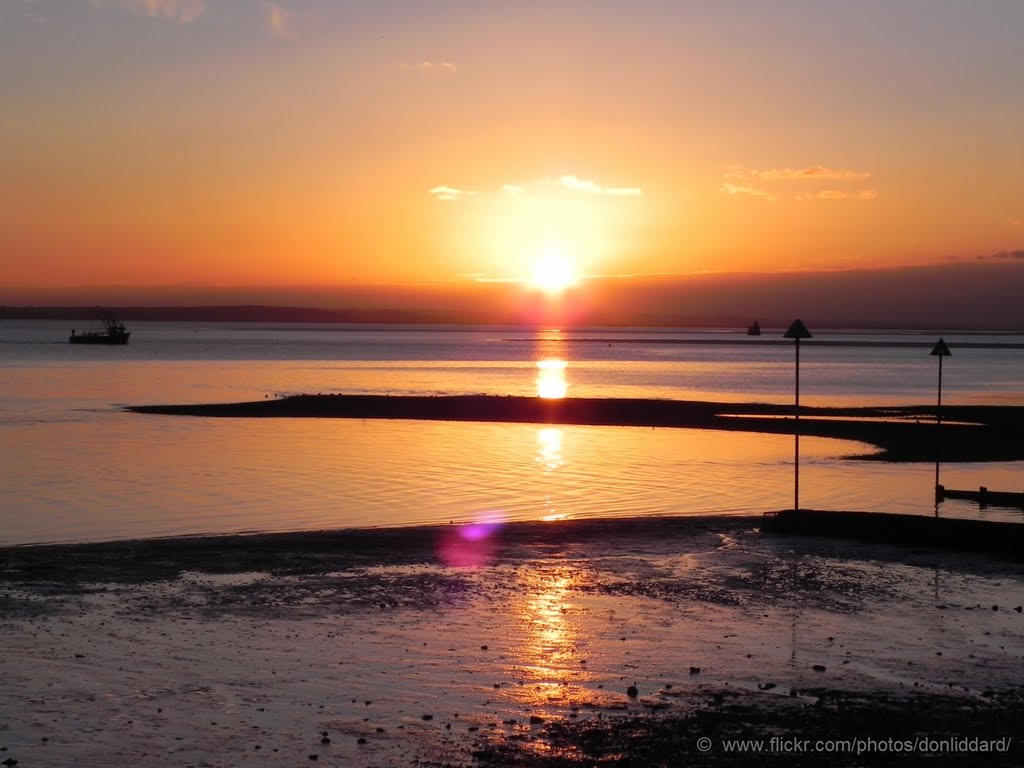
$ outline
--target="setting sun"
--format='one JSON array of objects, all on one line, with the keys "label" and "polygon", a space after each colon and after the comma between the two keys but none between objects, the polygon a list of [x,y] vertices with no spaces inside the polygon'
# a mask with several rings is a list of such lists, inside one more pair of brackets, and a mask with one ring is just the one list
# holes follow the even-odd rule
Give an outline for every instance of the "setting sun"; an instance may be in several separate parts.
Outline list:
[{"label": "setting sun", "polygon": [[534,261],[529,285],[550,295],[558,294],[577,283],[578,279],[572,263],[559,251],[553,248],[548,248],[543,254]]}]

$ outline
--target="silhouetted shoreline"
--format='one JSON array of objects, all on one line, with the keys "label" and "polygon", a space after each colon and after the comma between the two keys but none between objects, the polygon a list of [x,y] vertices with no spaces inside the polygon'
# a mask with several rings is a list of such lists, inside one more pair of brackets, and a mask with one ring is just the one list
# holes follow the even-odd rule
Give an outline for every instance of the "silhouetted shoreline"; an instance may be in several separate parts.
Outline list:
[{"label": "silhouetted shoreline", "polygon": [[[783,434],[793,434],[792,405],[639,399],[591,398],[546,399],[534,397],[482,395],[425,396],[337,395],[304,395],[238,403],[129,406],[127,410],[142,414],[248,418],[267,417],[394,419],[689,428]],[[934,422],[934,406],[889,407],[802,407],[800,411],[800,435],[865,442],[878,448],[878,452],[852,458],[898,462],[935,461],[937,428]],[[943,462],[1012,461],[1024,459],[1024,406],[944,406],[941,438]]]}]

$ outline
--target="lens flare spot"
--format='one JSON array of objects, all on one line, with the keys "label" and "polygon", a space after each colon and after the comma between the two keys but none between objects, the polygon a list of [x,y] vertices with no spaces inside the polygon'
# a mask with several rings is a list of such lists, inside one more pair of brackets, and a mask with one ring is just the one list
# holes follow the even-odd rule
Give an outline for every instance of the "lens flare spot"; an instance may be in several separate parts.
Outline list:
[{"label": "lens flare spot", "polygon": [[487,566],[493,562],[496,545],[497,534],[501,526],[501,521],[495,517],[478,522],[453,527],[445,530],[441,537],[438,547],[438,555],[446,566],[460,568],[478,568]]}]

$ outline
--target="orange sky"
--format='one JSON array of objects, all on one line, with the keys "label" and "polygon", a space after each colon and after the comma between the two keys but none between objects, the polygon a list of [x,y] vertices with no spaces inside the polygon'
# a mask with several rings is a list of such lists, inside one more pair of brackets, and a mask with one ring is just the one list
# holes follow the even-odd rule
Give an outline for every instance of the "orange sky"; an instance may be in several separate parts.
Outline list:
[{"label": "orange sky", "polygon": [[351,285],[527,278],[538,260],[556,255],[579,276],[801,271],[977,260],[1024,247],[1024,47],[1024,4],[1013,2],[669,2],[435,3],[429,8],[397,0],[374,4],[228,0],[0,0],[0,290],[17,287],[20,296],[51,287],[215,285]]}]

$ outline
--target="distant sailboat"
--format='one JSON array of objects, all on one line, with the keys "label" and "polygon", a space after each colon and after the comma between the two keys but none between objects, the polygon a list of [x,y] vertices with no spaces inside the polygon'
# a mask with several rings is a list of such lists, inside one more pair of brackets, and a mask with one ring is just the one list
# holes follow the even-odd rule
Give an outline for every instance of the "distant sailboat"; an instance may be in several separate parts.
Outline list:
[{"label": "distant sailboat", "polygon": [[761,328],[759,323],[756,319],[747,329],[747,336],[761,336]]},{"label": "distant sailboat", "polygon": [[124,325],[118,321],[114,313],[110,310],[98,309],[97,313],[104,327],[102,331],[97,330],[78,333],[73,329],[68,343],[79,344],[124,345],[128,343],[130,332],[126,330]]}]

